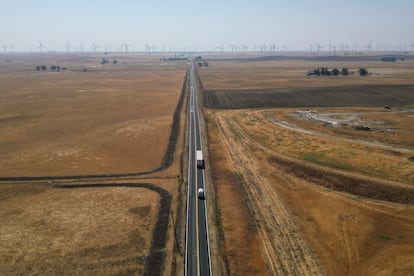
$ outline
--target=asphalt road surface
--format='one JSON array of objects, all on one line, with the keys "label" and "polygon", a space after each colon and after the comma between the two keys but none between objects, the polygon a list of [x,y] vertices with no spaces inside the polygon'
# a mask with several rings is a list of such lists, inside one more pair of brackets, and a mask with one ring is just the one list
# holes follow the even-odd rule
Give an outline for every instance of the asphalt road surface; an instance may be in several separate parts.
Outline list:
[{"label": "asphalt road surface", "polygon": [[211,268],[209,244],[208,234],[207,215],[205,201],[209,200],[206,196],[205,200],[198,198],[197,192],[200,187],[205,190],[204,181],[204,169],[197,169],[196,154],[196,150],[202,150],[201,137],[197,99],[198,90],[196,85],[194,67],[193,61],[190,66],[190,89],[189,112],[189,160],[188,183],[187,210],[186,243],[185,276],[202,275],[211,275]]}]

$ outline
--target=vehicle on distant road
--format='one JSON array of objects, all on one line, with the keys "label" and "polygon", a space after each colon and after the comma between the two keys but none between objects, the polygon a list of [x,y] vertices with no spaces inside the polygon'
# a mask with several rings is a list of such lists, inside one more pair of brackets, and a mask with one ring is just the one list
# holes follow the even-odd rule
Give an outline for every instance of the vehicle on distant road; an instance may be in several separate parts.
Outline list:
[{"label": "vehicle on distant road", "polygon": [[204,162],[203,155],[201,150],[197,150],[196,153],[197,164],[197,168],[202,169],[204,169]]},{"label": "vehicle on distant road", "polygon": [[205,195],[204,190],[203,188],[199,188],[198,191],[198,198],[201,199],[205,199]]}]

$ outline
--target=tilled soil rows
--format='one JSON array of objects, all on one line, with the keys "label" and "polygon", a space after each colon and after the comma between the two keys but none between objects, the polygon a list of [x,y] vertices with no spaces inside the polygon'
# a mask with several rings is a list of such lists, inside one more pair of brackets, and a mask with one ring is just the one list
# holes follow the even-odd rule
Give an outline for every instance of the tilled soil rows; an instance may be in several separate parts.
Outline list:
[{"label": "tilled soil rows", "polygon": [[333,87],[307,88],[301,88],[253,90],[218,90],[206,91],[203,94],[204,105],[209,108],[220,109],[233,109],[256,108],[275,107],[279,108],[288,107],[364,107],[401,106],[414,103],[414,85],[383,85],[381,86],[355,86]]}]

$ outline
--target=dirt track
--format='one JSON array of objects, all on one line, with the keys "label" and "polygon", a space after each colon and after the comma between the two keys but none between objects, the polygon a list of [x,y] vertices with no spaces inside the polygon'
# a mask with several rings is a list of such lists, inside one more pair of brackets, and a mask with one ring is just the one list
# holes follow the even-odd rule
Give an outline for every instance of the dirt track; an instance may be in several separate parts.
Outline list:
[{"label": "dirt track", "polygon": [[[290,218],[290,215],[279,198],[276,191],[265,177],[261,168],[257,161],[251,158],[247,154],[251,150],[246,143],[246,139],[240,131],[236,129],[226,121],[220,118],[216,121],[227,155],[229,159],[229,166],[238,170],[238,174],[240,175],[241,187],[250,211],[251,211],[257,228],[260,241],[263,247],[262,252],[266,261],[270,273],[276,275],[296,274],[307,275],[323,274],[323,270],[309,247],[307,243]],[[237,142],[233,137],[238,136]]]}]

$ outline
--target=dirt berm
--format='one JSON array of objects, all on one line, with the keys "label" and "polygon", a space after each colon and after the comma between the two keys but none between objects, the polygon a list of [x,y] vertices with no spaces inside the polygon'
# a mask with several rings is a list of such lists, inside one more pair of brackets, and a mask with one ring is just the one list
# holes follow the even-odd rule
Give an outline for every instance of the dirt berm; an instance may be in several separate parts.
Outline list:
[{"label": "dirt berm", "polygon": [[368,197],[374,199],[406,204],[414,204],[414,189],[407,187],[395,185],[390,185],[366,178],[351,175],[347,175],[320,167],[316,168],[307,164],[303,164],[275,156],[272,156],[267,159],[271,163],[283,167],[285,171],[293,174],[299,177],[304,178],[312,182],[330,189],[351,193],[359,196]]}]

